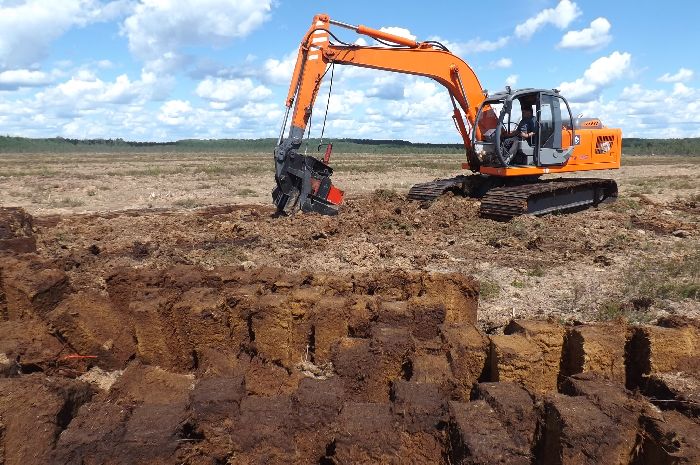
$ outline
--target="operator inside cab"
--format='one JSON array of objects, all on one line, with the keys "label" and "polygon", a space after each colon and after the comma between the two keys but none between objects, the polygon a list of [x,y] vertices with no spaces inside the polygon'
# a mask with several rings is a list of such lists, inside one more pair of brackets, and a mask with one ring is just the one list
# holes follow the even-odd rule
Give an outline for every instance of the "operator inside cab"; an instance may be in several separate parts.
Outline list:
[{"label": "operator inside cab", "polygon": [[530,146],[534,146],[534,139],[536,135],[536,120],[534,116],[532,106],[522,101],[521,106],[522,117],[515,131],[504,132],[503,135],[506,139],[503,146],[508,149],[507,164],[512,160],[517,164],[525,164],[527,160],[514,160],[517,154],[519,144],[516,143],[520,140],[525,140]]}]

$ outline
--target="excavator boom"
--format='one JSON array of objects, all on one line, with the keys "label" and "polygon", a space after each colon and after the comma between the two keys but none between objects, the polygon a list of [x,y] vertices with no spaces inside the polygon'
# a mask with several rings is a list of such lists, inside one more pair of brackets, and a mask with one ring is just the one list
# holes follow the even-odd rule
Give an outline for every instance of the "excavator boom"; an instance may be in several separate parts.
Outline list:
[{"label": "excavator boom", "polygon": [[[580,183],[573,187],[564,183],[529,189],[521,186],[534,182],[543,174],[619,168],[622,136],[619,129],[607,129],[596,119],[574,120],[568,103],[556,89],[511,89],[489,96],[470,66],[440,43],[433,41],[420,42],[362,25],[356,26],[337,21],[323,14],[314,17],[311,26],[301,42],[286,101],[286,112],[274,154],[276,187],[272,194],[278,212],[289,214],[298,210],[329,215],[336,214],[344,195],[330,180],[333,170],[328,164],[332,145],[328,145],[323,160],[299,152],[321,84],[329,69],[338,64],[427,77],[437,82],[447,90],[453,106],[453,120],[464,145],[467,161],[461,166],[480,176],[462,176],[415,186],[409,193],[409,198],[431,200],[449,189],[471,195],[478,191],[482,195],[489,188],[499,187],[500,197],[494,197],[494,202],[520,202],[509,198],[525,199],[524,207],[513,210],[531,213],[557,211],[600,202],[617,193],[616,186]],[[537,126],[526,143],[511,126],[511,110],[516,107],[532,110],[536,106]],[[348,29],[375,40],[380,45],[366,46],[341,42],[331,30],[331,26]],[[545,208],[538,207],[547,203],[547,196],[563,199],[560,206],[555,202]]]},{"label": "excavator boom", "polygon": [[[333,187],[330,178],[332,170],[328,165],[313,157],[302,155],[298,152],[311,117],[318,92],[329,65],[335,64],[355,66],[428,77],[443,85],[448,91],[454,105],[453,118],[463,141],[470,169],[478,171],[480,164],[474,153],[471,141],[471,133],[477,111],[484,100],[484,92],[474,72],[468,64],[436,42],[419,42],[364,26],[354,26],[332,20],[326,15],[317,15],[301,43],[286,102],[287,109],[275,153],[277,187],[272,195],[279,211],[292,212],[298,209],[333,215],[342,199],[342,193]],[[332,34],[329,29],[333,25],[352,30],[358,33],[393,46],[365,46],[331,43]],[[495,128],[496,118],[494,113],[492,118],[483,118],[480,126],[475,129],[479,132]],[[291,112],[291,122],[287,137],[284,132]]]}]

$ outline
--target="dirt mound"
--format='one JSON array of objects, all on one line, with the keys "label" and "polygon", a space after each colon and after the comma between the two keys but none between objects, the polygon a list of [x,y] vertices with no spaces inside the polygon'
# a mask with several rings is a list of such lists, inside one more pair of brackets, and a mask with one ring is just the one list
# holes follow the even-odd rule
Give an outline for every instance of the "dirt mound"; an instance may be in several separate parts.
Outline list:
[{"label": "dirt mound", "polygon": [[[574,463],[583,453],[593,463],[690,463],[697,452],[695,410],[681,407],[696,395],[690,385],[671,381],[669,371],[694,370],[692,360],[699,334],[696,325],[630,328],[595,325],[564,327],[550,321],[512,320],[502,336],[488,336],[475,327],[478,287],[472,279],[455,274],[412,273],[336,275],[285,272],[279,269],[203,268],[180,266],[163,270],[122,268],[105,278],[106,292],[75,292],[61,279],[21,275],[38,263],[34,259],[3,264],[4,287],[13,295],[0,332],[15,335],[2,345],[7,362],[0,388],[6,392],[0,413],[5,464],[41,458],[58,463],[399,463]],[[651,396],[664,391],[669,401],[662,412],[624,388],[625,374],[628,387],[640,387]],[[26,419],[47,418],[46,436],[37,436],[30,447],[17,441],[37,423]],[[667,415],[679,439],[668,449]],[[89,370],[89,384],[71,379]],[[22,396],[46,399],[27,404]]]},{"label": "dirt mound", "polygon": [[4,251],[9,251],[15,253],[23,253],[36,251],[36,241],[33,231],[33,217],[20,208],[14,208],[0,207],[0,254]]},{"label": "dirt mound", "polygon": [[[694,464],[700,460],[698,402],[700,328],[693,319],[667,318],[655,326],[619,323],[565,325],[555,320],[512,319],[501,334],[485,334],[477,325],[479,283],[463,274],[400,270],[310,271],[251,265],[205,267],[182,264],[155,266],[149,258],[164,252],[165,246],[144,238],[140,247],[87,246],[60,258],[30,253],[8,253],[0,265],[0,463],[112,464],[345,463],[490,464]],[[318,234],[334,235],[331,220],[315,218]],[[314,242],[326,240],[305,235],[298,240]],[[350,254],[347,259],[372,260]]]}]

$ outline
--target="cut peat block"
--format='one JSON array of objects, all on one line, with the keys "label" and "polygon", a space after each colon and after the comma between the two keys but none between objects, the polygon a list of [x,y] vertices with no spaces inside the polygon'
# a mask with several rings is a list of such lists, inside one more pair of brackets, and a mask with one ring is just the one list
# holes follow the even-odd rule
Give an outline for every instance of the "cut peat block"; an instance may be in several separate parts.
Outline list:
[{"label": "cut peat block", "polygon": [[0,253],[5,251],[13,253],[27,253],[36,252],[36,239],[33,233],[33,217],[27,213],[24,209],[17,207],[0,207]]},{"label": "cut peat block", "polygon": [[610,380],[598,373],[589,372],[575,375],[565,379],[561,386],[561,392],[569,396],[584,398],[591,403],[607,417],[615,426],[615,440],[619,442],[620,450],[632,450],[637,440],[638,428],[640,417],[644,411],[653,407],[645,401],[634,395],[624,387],[623,383]]},{"label": "cut peat block", "polygon": [[474,383],[485,378],[485,373],[488,369],[488,360],[490,348],[490,343],[488,338],[472,324],[466,323],[443,324],[440,328],[441,340],[445,347],[451,371],[456,383],[457,397],[461,400],[468,400],[470,392]]},{"label": "cut peat block", "polygon": [[491,336],[490,371],[490,381],[509,381],[516,382],[535,392],[542,393],[556,391],[560,365],[564,333],[564,328],[556,324],[542,321],[514,320],[505,329],[505,336]]},{"label": "cut peat block", "polygon": [[42,318],[56,307],[69,290],[69,279],[64,271],[50,268],[45,264],[37,261],[15,262],[11,259],[0,265],[0,270],[3,298],[3,303],[5,319],[14,320],[24,320],[34,318]]},{"label": "cut peat block", "polygon": [[692,418],[700,418],[700,373],[695,373],[675,372],[673,373],[656,373],[649,375],[644,385],[643,391],[645,395],[651,398],[653,403],[663,410],[672,409],[676,410]]},{"label": "cut peat block", "polygon": [[625,377],[624,355],[626,338],[626,329],[624,325],[604,324],[591,325],[587,324],[568,328],[565,335],[561,371],[561,376],[564,377],[584,372],[593,372],[598,373],[609,379],[624,383]]},{"label": "cut peat block", "polygon": [[544,418],[541,430],[542,435],[536,453],[538,459],[537,463],[543,465],[628,465],[635,445],[636,425],[620,425],[584,396],[572,397],[555,393],[544,401]]},{"label": "cut peat block", "polygon": [[528,451],[534,442],[538,417],[538,413],[529,392],[517,384],[504,382],[500,383],[478,383],[474,388],[473,397],[478,400],[484,400],[500,417],[501,422],[509,432],[516,446]]},{"label": "cut peat block", "polygon": [[634,328],[626,345],[626,384],[629,389],[634,389],[642,387],[649,375],[656,373],[665,373],[682,371],[693,373],[700,373],[700,331],[697,327],[689,325],[677,328],[669,328],[654,326],[642,326]]},{"label": "cut peat block", "polygon": [[532,463],[529,445],[523,447],[516,444],[508,429],[501,420],[501,415],[484,400],[478,400],[470,402],[450,402],[449,407],[450,416],[449,435],[450,444],[449,449],[450,463],[469,465],[511,464],[512,465],[528,465]]},{"label": "cut peat block", "polygon": [[669,411],[662,414],[652,414],[643,417],[641,422],[643,429],[639,442],[636,456],[632,464],[637,465],[696,465],[700,463],[700,425],[677,412]]}]

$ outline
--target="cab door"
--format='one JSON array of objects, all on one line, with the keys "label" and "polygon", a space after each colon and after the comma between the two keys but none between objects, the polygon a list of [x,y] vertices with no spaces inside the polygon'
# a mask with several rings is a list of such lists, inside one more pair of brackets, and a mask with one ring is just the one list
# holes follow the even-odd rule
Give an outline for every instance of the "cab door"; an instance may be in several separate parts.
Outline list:
[{"label": "cab door", "polygon": [[537,143],[538,147],[538,166],[543,166],[562,165],[566,163],[571,154],[573,147],[563,148],[562,143],[562,134],[563,124],[561,111],[568,108],[559,96],[544,93],[540,93],[537,113],[538,133]]}]

